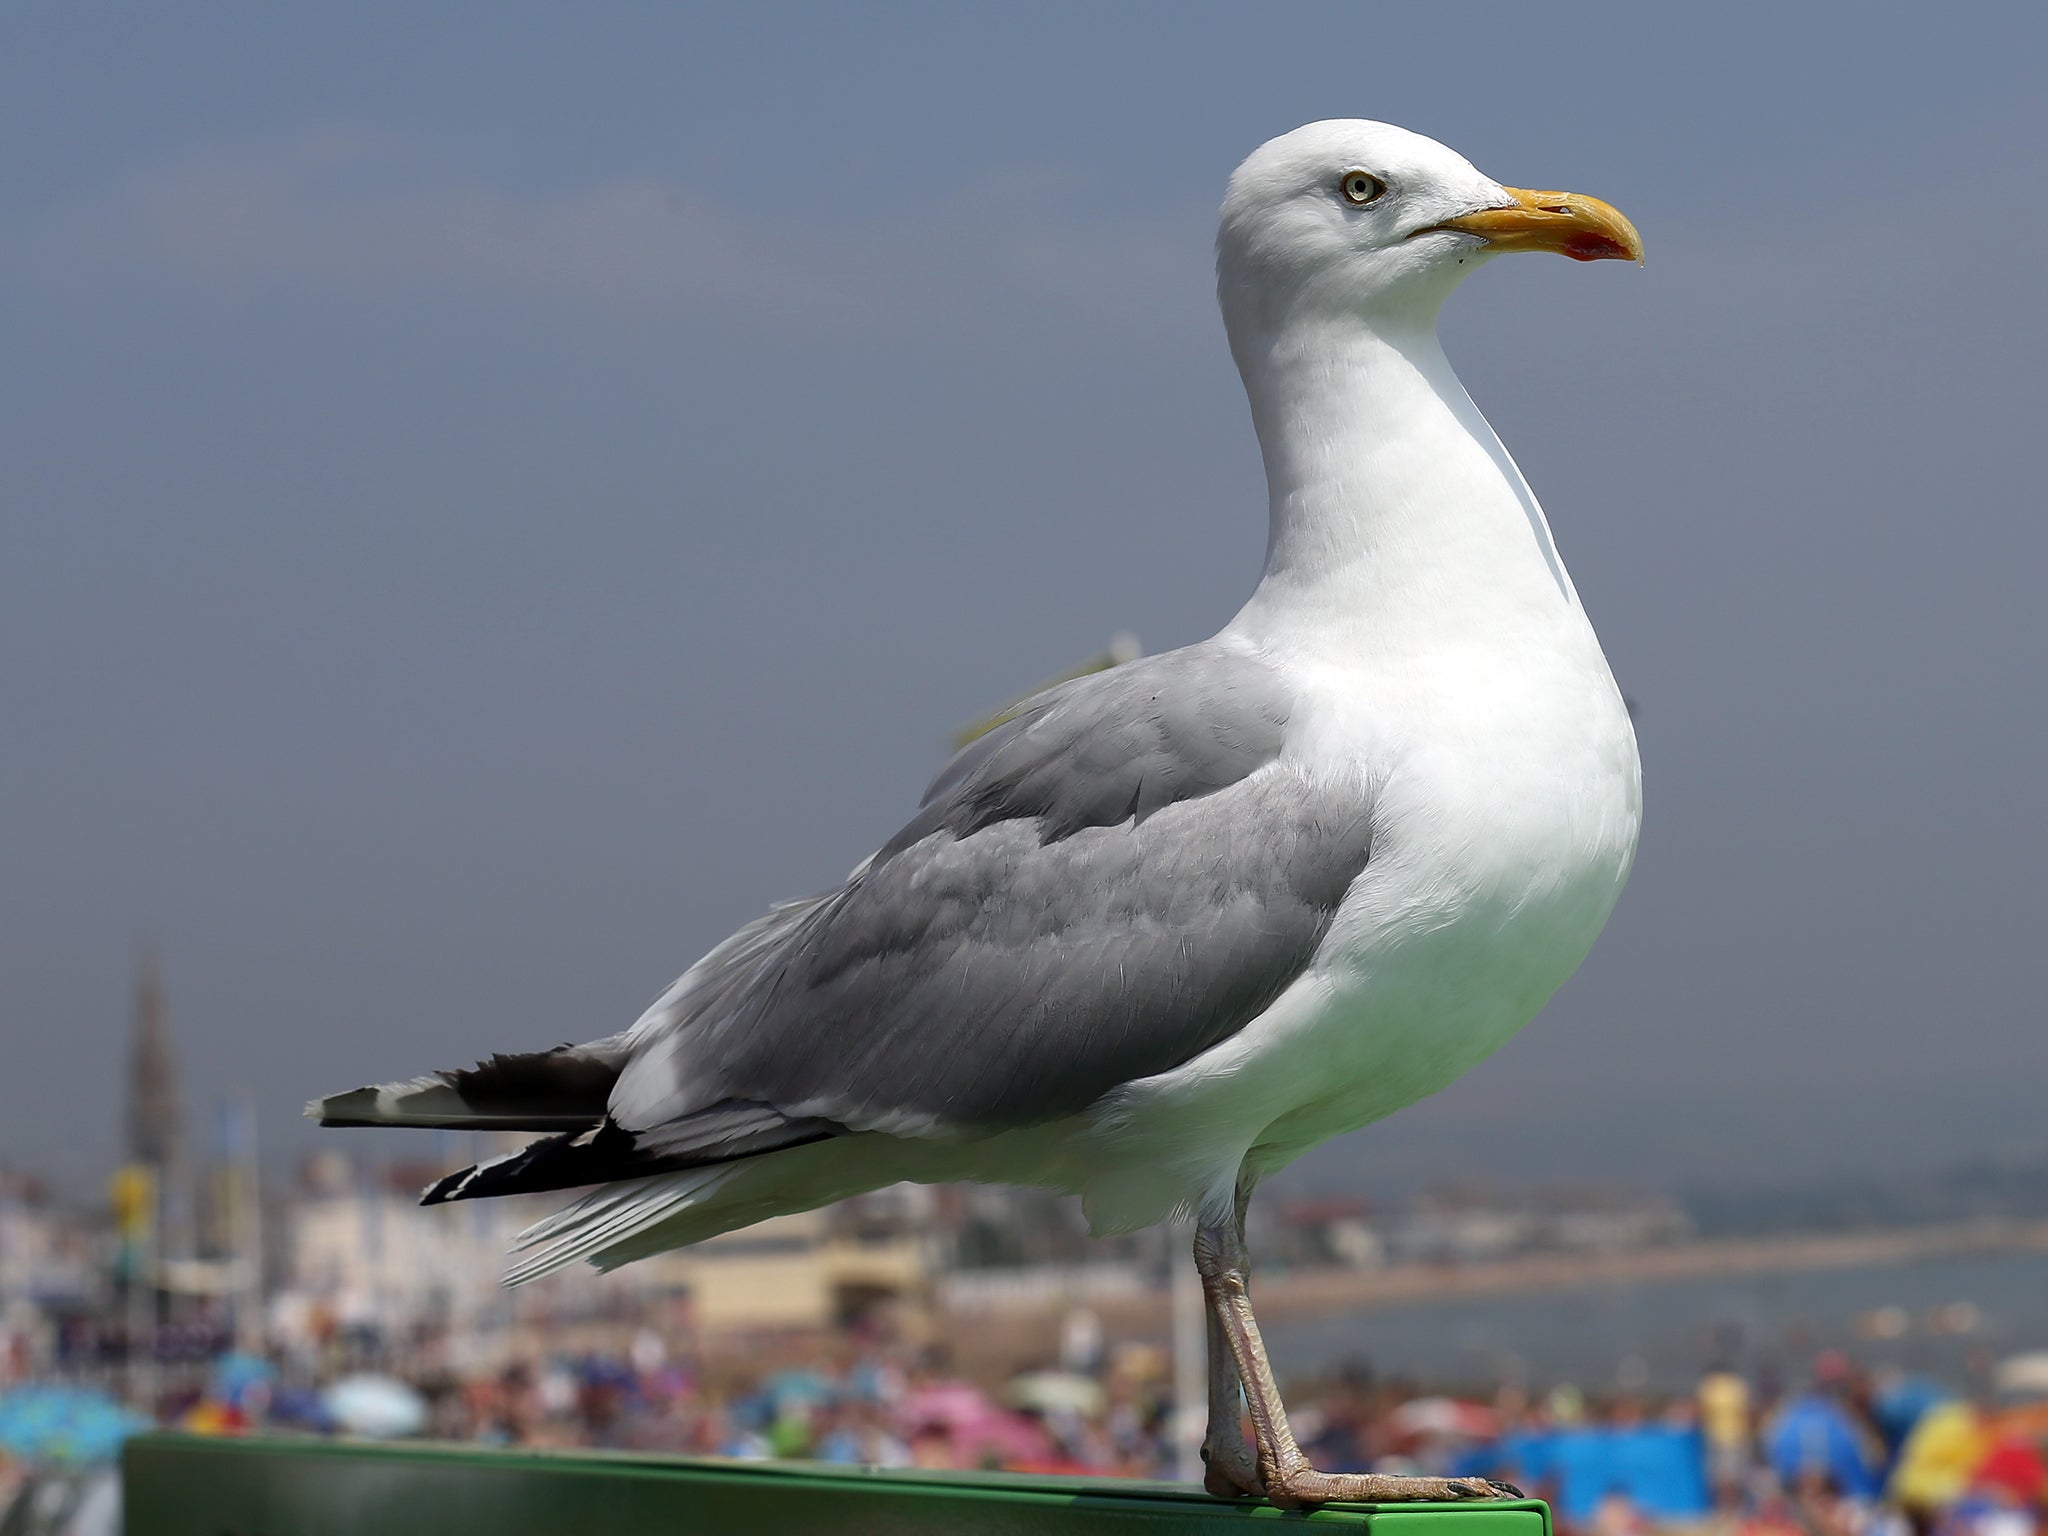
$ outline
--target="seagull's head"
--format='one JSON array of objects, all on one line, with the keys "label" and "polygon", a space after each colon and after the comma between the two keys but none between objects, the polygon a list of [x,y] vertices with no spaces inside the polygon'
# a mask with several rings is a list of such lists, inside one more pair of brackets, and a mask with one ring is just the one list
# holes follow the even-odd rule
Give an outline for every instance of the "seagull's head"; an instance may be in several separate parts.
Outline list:
[{"label": "seagull's head", "polygon": [[1233,333],[1290,315],[1321,312],[1430,318],[1459,280],[1493,255],[1509,251],[1548,251],[1581,260],[1642,259],[1641,242],[1632,224],[1609,204],[1578,194],[1517,189],[1497,183],[1443,144],[1393,125],[1363,120],[1333,120],[1311,124],[1262,144],[1232,175],[1223,205],[1218,240],[1219,293]]}]

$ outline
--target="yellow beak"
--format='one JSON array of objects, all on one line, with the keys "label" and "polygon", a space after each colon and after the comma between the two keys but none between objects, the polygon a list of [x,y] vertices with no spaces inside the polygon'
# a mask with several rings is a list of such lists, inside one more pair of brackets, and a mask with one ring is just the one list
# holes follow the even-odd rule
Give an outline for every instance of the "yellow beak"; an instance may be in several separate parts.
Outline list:
[{"label": "yellow beak", "polygon": [[1431,227],[1477,235],[1498,249],[1551,251],[1582,261],[1630,259],[1642,264],[1644,247],[1634,225],[1611,205],[1598,199],[1568,192],[1527,190],[1509,187],[1504,189],[1515,202],[1508,206],[1477,211]]}]

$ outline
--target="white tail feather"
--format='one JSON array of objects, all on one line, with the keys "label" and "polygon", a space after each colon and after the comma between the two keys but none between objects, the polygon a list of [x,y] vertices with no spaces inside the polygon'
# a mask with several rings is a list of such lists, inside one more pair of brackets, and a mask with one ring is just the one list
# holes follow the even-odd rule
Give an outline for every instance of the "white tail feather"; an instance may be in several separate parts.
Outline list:
[{"label": "white tail feather", "polygon": [[603,1267],[604,1250],[700,1204],[736,1173],[738,1165],[721,1165],[607,1185],[521,1232],[513,1245],[513,1252],[531,1255],[508,1269],[504,1283],[515,1287],[579,1260],[589,1260]]},{"label": "white tail feather", "polygon": [[606,1270],[775,1216],[808,1209],[909,1178],[944,1178],[949,1172],[932,1167],[938,1147],[870,1134],[808,1144],[719,1165],[606,1185],[520,1233],[512,1251],[528,1255],[509,1269],[504,1283],[517,1286],[581,1259]]}]

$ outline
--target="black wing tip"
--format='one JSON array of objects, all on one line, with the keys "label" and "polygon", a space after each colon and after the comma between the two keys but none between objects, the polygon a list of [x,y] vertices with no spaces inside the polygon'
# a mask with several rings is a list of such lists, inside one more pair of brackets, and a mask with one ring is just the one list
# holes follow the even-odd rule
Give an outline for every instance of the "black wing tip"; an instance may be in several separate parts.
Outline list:
[{"label": "black wing tip", "polygon": [[[557,1191],[718,1164],[816,1142],[844,1133],[841,1128],[816,1119],[789,1120],[767,1105],[732,1100],[711,1114],[661,1127],[653,1134],[628,1132],[609,1119],[543,1137],[505,1155],[448,1174],[423,1190],[419,1204],[429,1206],[458,1200]],[[703,1138],[695,1141],[685,1133],[693,1129]]]},{"label": "black wing tip", "polygon": [[472,1181],[478,1170],[475,1164],[442,1177],[426,1188],[422,1193],[418,1203],[422,1206],[432,1206],[464,1198],[466,1186]]}]

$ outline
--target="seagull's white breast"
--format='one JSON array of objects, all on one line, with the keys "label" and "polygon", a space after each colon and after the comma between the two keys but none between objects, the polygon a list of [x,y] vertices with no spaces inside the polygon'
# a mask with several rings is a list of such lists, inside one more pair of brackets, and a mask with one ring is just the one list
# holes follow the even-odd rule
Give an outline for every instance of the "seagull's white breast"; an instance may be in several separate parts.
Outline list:
[{"label": "seagull's white breast", "polygon": [[1589,629],[1578,621],[1583,638],[1480,659],[1461,655],[1403,669],[1399,690],[1374,699],[1372,731],[1353,736],[1375,801],[1372,859],[1346,896],[1303,989],[1315,1003],[1296,1016],[1276,1008],[1274,1049],[1288,1055],[1305,1049],[1321,1063],[1322,1082],[1274,1122],[1258,1143],[1284,1155],[1375,1119],[1446,1085],[1507,1041],[1577,967],[1605,923],[1630,869],[1640,822],[1640,775],[1632,726]]},{"label": "seagull's white breast", "polygon": [[1080,1180],[1097,1226],[1118,1227],[1157,1219],[1178,1202],[1226,1200],[1240,1161],[1254,1174],[1269,1172],[1325,1139],[1379,1119],[1455,1081],[1525,1025],[1582,960],[1614,907],[1633,858],[1642,807],[1633,727],[1590,629],[1574,603],[1561,630],[1522,646],[1451,649],[1392,668],[1322,664],[1294,668],[1303,710],[1289,752],[1296,770],[1341,778],[1373,806],[1374,845],[1308,972],[1245,1030],[1180,1068],[1125,1090],[1097,1171]]}]

